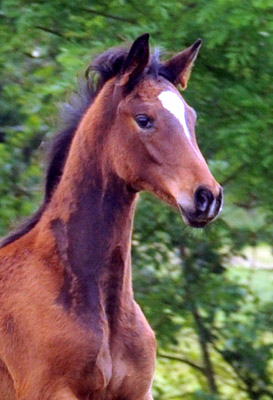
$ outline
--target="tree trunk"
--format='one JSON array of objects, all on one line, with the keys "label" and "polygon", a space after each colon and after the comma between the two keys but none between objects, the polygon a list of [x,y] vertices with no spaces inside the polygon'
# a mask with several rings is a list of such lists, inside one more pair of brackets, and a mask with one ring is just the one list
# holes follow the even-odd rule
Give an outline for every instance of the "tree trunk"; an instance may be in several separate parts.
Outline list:
[{"label": "tree trunk", "polygon": [[198,312],[198,311],[194,303],[192,305],[192,311],[193,315],[196,325],[198,333],[199,342],[202,354],[205,373],[207,378],[209,388],[211,393],[215,394],[219,394],[218,389],[216,382],[212,363],[211,361],[208,347],[207,332],[206,328],[204,327],[202,319]]}]

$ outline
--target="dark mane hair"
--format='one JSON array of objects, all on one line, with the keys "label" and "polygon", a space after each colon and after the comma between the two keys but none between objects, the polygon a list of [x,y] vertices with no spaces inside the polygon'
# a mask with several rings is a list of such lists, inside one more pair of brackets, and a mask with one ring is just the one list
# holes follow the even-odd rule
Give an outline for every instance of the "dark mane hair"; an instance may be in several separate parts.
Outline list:
[{"label": "dark mane hair", "polygon": [[[85,80],[79,82],[78,92],[72,96],[71,101],[62,105],[61,118],[63,122],[63,128],[55,137],[52,141],[50,148],[48,160],[48,166],[46,171],[44,199],[39,209],[30,217],[15,231],[5,238],[4,238],[0,245],[0,249],[26,234],[38,223],[51,198],[53,193],[61,178],[72,141],[78,126],[84,114],[90,106],[101,89],[106,82],[119,74],[130,50],[123,48],[117,48],[109,50],[98,56],[92,64],[87,69],[85,75]],[[171,77],[165,66],[159,62],[159,53],[157,50],[152,57],[146,70],[146,74],[151,74],[155,76],[161,75],[172,82]]]}]

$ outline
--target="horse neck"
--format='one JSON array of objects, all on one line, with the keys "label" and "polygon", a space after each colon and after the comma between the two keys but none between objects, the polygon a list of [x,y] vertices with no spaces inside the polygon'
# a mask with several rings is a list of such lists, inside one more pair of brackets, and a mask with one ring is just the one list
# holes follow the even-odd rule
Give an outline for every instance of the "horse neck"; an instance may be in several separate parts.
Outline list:
[{"label": "horse neck", "polygon": [[123,180],[119,178],[113,169],[107,157],[107,134],[101,131],[101,126],[106,129],[105,117],[99,122],[93,115],[99,115],[100,102],[94,104],[84,118],[74,138],[61,180],[48,207],[45,218],[54,239],[61,260],[64,265],[66,286],[61,294],[61,299],[67,306],[71,306],[71,282],[78,282],[73,290],[79,292],[81,307],[91,309],[97,308],[101,302],[105,309],[114,307],[115,299],[126,296],[132,297],[131,280],[131,264],[130,259],[132,226],[134,213],[136,194],[129,190]]}]

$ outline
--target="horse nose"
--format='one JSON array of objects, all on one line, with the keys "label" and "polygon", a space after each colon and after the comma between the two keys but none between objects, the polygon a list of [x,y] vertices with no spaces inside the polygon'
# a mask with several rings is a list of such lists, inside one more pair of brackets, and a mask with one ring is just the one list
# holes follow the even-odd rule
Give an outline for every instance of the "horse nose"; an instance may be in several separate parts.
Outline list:
[{"label": "horse nose", "polygon": [[203,218],[214,219],[221,210],[223,202],[223,189],[220,187],[219,193],[216,197],[206,186],[201,186],[196,189],[194,196],[194,202],[196,209],[196,215],[197,219]]},{"label": "horse nose", "polygon": [[[194,203],[190,205],[189,200],[187,203],[187,198],[184,198],[184,202],[182,196],[178,201],[178,207],[181,213],[183,218],[186,223],[193,227],[200,228],[206,226],[210,222],[214,220],[221,211],[223,204],[223,189],[219,185],[218,193],[214,194],[208,187],[204,186],[199,186],[195,191],[192,199]],[[192,206],[193,206],[194,204],[194,210]]]},{"label": "horse nose", "polygon": [[194,202],[196,209],[196,211],[205,215],[205,214],[209,214],[209,211],[215,198],[212,192],[207,188],[203,186],[199,186],[196,190],[194,194]]}]

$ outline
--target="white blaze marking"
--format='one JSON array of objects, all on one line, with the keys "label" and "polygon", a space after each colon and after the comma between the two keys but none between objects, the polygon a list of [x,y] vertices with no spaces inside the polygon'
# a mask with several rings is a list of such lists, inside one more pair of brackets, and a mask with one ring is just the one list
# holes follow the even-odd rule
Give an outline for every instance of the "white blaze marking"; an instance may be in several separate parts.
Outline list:
[{"label": "white blaze marking", "polygon": [[165,109],[166,109],[176,117],[181,124],[188,139],[191,141],[191,136],[186,122],[185,113],[185,106],[183,101],[181,97],[175,93],[169,90],[165,91],[163,91],[158,97],[162,104]]}]

